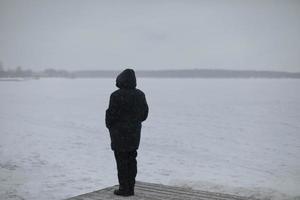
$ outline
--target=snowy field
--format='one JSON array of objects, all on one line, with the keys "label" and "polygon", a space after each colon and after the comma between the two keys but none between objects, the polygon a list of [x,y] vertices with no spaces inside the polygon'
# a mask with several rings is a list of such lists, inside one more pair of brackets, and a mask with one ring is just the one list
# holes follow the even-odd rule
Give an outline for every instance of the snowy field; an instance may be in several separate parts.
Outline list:
[{"label": "snowy field", "polygon": [[[188,187],[205,190],[223,192],[251,196],[264,199],[300,199],[300,80],[278,79],[138,79],[138,85],[146,94],[150,109],[149,118],[143,125],[141,145],[138,154],[138,175],[137,180]],[[110,94],[115,88],[113,79],[42,79],[13,82],[0,81],[1,98],[0,103],[0,199],[57,200],[100,189],[104,187],[117,184],[115,161],[110,146],[109,135],[104,123],[104,112],[107,107]]]}]

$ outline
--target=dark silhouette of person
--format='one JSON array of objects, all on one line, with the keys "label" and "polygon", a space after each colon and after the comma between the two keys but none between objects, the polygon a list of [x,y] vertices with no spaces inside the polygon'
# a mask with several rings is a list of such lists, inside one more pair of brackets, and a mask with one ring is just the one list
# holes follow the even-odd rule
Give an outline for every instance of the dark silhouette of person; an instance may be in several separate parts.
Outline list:
[{"label": "dark silhouette of person", "polygon": [[137,163],[136,159],[137,155],[137,149],[139,148],[142,124],[142,122],[148,117],[148,107],[145,95],[142,91],[136,88],[136,78],[134,70],[130,69],[126,69],[118,75],[116,81],[116,85],[119,89],[113,92],[110,97],[109,106],[107,110],[105,119],[106,123],[106,126],[109,130],[111,141],[111,147],[114,152],[118,171],[119,189],[114,191],[114,195],[129,196],[134,195],[135,178],[137,173]]}]

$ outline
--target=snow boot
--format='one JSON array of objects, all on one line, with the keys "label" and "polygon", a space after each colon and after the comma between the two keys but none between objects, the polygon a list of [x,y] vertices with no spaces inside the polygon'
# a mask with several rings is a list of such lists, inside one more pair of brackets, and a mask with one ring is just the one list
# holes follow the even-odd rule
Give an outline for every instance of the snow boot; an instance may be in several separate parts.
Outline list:
[{"label": "snow boot", "polygon": [[133,187],[127,187],[119,186],[119,189],[114,190],[114,194],[116,195],[123,196],[130,196],[134,195],[134,191]]},{"label": "snow boot", "polygon": [[114,190],[114,194],[120,196],[130,196],[134,195],[134,191],[130,190],[126,190],[118,189],[116,190]]}]

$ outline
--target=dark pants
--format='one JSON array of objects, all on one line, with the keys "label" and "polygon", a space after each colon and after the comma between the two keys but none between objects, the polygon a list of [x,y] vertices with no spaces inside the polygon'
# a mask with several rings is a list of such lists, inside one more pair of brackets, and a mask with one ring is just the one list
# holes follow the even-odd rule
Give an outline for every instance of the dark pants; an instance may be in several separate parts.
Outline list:
[{"label": "dark pants", "polygon": [[120,189],[129,190],[134,190],[135,180],[135,179],[137,172],[137,163],[136,159],[137,155],[137,151],[123,152],[114,151],[115,158],[116,160],[118,173],[118,177]]}]

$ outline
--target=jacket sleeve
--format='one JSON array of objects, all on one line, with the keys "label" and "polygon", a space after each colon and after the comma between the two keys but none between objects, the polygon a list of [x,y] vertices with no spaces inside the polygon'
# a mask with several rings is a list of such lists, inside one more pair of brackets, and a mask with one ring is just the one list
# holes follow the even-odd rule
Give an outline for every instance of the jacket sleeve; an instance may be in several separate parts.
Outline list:
[{"label": "jacket sleeve", "polygon": [[110,97],[109,106],[107,110],[106,109],[106,114],[105,118],[106,126],[109,130],[117,120],[118,118],[118,105],[117,98],[112,94]]},{"label": "jacket sleeve", "polygon": [[148,115],[149,109],[146,99],[145,95],[143,95],[142,102],[142,108],[143,106],[142,112],[141,121],[145,121],[147,119]]}]

